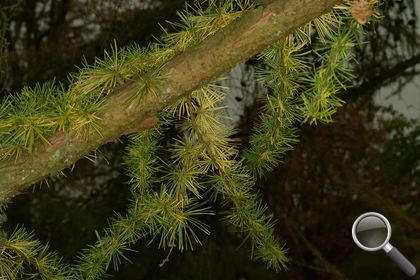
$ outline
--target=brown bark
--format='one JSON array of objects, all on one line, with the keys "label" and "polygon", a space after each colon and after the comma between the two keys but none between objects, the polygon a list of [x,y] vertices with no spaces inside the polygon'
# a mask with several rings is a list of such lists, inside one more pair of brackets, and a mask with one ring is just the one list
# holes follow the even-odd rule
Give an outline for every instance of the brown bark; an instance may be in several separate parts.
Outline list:
[{"label": "brown bark", "polygon": [[70,166],[86,154],[102,145],[119,137],[123,134],[150,127],[157,121],[155,116],[158,111],[170,104],[178,97],[210,82],[234,66],[268,47],[280,39],[286,36],[302,25],[330,10],[340,0],[276,0],[248,11],[232,23],[198,45],[173,58],[161,71],[162,76],[167,77],[157,97],[149,97],[133,108],[127,109],[125,101],[136,93],[134,83],[127,83],[106,98],[104,107],[99,110],[97,115],[101,117],[102,136],[93,131],[88,132],[83,139],[72,133],[66,134],[58,133],[50,139],[51,145],[38,145],[31,154],[25,155],[16,161],[11,159],[0,162],[0,201],[5,202],[30,185],[46,177],[54,174]]}]

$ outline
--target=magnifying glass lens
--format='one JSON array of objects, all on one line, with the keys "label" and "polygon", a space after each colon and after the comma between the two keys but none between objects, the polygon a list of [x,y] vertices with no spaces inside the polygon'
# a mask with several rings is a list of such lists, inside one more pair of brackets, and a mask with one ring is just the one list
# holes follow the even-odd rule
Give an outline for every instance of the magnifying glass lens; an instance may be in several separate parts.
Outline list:
[{"label": "magnifying glass lens", "polygon": [[358,241],[364,246],[370,248],[376,248],[382,245],[386,240],[388,232],[387,231],[387,227],[384,221],[377,217],[371,216],[367,216],[361,220],[357,225],[355,230]]}]

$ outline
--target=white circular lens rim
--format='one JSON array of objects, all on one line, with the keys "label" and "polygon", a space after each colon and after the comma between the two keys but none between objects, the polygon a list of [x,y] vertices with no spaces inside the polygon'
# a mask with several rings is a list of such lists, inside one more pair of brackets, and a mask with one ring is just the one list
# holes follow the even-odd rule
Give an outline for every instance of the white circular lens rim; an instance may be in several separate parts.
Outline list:
[{"label": "white circular lens rim", "polygon": [[[353,239],[357,246],[366,251],[377,251],[381,249],[386,245],[388,244],[391,237],[391,233],[392,231],[391,226],[389,222],[386,217],[385,218],[382,214],[375,212],[366,212],[358,217],[353,224],[352,229],[352,235]],[[374,248],[370,248],[365,246],[358,241],[355,230],[359,222],[367,216],[373,216],[379,218],[385,223],[387,230],[387,236],[384,242],[379,246]]]}]

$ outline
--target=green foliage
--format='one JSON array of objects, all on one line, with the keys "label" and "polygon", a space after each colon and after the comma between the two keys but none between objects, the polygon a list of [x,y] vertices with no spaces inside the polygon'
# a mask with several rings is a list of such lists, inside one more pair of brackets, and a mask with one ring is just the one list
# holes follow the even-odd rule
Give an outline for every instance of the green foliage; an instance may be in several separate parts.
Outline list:
[{"label": "green foliage", "polygon": [[200,243],[195,230],[209,234],[207,226],[199,220],[196,216],[213,214],[208,209],[194,202],[185,205],[168,191],[163,184],[158,191],[153,191],[151,185],[154,180],[153,175],[159,171],[155,153],[159,146],[156,137],[160,136],[159,126],[137,133],[130,137],[132,142],[128,149],[126,160],[128,172],[133,175],[132,184],[132,191],[134,200],[125,216],[118,216],[113,220],[110,228],[101,237],[97,233],[98,239],[95,245],[85,250],[79,259],[79,263],[70,270],[74,279],[100,279],[106,272],[111,262],[116,270],[122,259],[126,259],[124,252],[130,250],[129,248],[141,238],[148,236],[155,238],[160,236],[159,246],[163,248],[176,247],[182,250],[193,247],[194,242]]},{"label": "green foliage", "polygon": [[252,3],[248,0],[219,1],[215,0],[210,0],[203,3],[197,1],[194,6],[186,6],[186,8],[183,12],[177,13],[180,19],[178,23],[173,23],[174,27],[180,31],[176,32],[170,33],[165,37],[165,43],[173,48],[177,52],[183,51],[189,47],[200,42],[220,29],[227,25],[242,14],[242,12],[250,8]]},{"label": "green foliage", "polygon": [[[264,97],[263,111],[260,116],[260,123],[256,125],[250,140],[251,147],[244,151],[243,156],[254,175],[258,177],[263,175],[277,165],[284,154],[292,149],[297,140],[297,124],[309,122],[311,124],[319,122],[327,123],[332,121],[332,116],[343,103],[338,96],[339,92],[349,86],[350,82],[353,78],[350,67],[353,57],[352,50],[357,41],[356,37],[360,29],[344,11],[336,10],[324,15],[302,27],[282,41],[274,45],[260,55],[260,59],[264,62],[265,68],[259,70],[260,80],[268,86],[269,94]],[[312,31],[317,32],[316,42],[311,41]]]},{"label": "green foliage", "polygon": [[80,257],[77,265],[71,268],[71,273],[74,279],[101,279],[112,262],[115,270],[118,270],[118,266],[122,259],[126,259],[124,253],[141,238],[148,236],[155,237],[160,236],[159,247],[166,248],[178,247],[181,251],[188,248],[192,248],[194,241],[199,243],[196,230],[203,232],[207,235],[209,233],[206,225],[194,216],[211,214],[206,208],[202,208],[197,204],[192,204],[187,207],[182,206],[177,199],[172,196],[163,188],[161,191],[153,194],[149,193],[145,193],[141,196],[137,197],[134,203],[130,207],[126,216],[117,216],[114,220],[111,227],[101,236],[98,235],[98,240],[95,245],[85,250]]},{"label": "green foliage", "polygon": [[[182,23],[174,24],[174,28],[184,28],[177,32],[167,34],[162,43],[154,43],[146,49],[135,45],[124,48],[118,48],[116,42],[109,52],[105,50],[103,59],[97,58],[93,65],[86,64],[79,71],[68,76],[71,86],[67,89],[53,84],[38,86],[32,89],[26,88],[19,94],[15,95],[12,100],[5,99],[0,102],[1,115],[0,120],[0,159],[14,156],[18,158],[24,153],[31,153],[34,142],[45,142],[55,131],[74,132],[82,136],[88,131],[93,129],[100,134],[101,130],[96,113],[103,101],[103,96],[109,94],[117,87],[129,81],[134,81],[138,89],[137,93],[126,106],[135,106],[136,102],[150,94],[156,95],[159,89],[159,85],[165,77],[159,77],[159,70],[165,63],[177,53],[203,40],[225,26],[240,15],[251,4],[247,1],[226,1],[220,5],[215,1],[210,1],[205,8],[199,5],[195,7],[188,7],[185,12],[179,14]],[[25,108],[28,101],[31,108]]]},{"label": "green foliage", "polygon": [[309,87],[303,96],[304,104],[303,113],[305,121],[312,123],[319,121],[324,122],[332,122],[332,116],[342,104],[342,102],[337,95],[340,91],[346,88],[348,83],[352,80],[353,76],[349,67],[350,63],[353,58],[352,49],[356,44],[356,34],[357,30],[355,24],[345,24],[343,23],[338,25],[337,29],[333,38],[325,40],[325,46],[319,48],[315,50],[318,62],[322,65],[316,69],[307,81]]},{"label": "green foliage", "polygon": [[[133,199],[125,215],[116,215],[108,229],[101,234],[97,233],[97,242],[82,252],[76,264],[64,269],[53,254],[46,253],[47,249],[22,230],[16,231],[12,236],[1,240],[0,271],[5,278],[29,276],[32,272],[43,279],[59,279],[67,275],[67,279],[101,279],[112,264],[116,270],[132,245],[142,238],[158,239],[160,248],[185,250],[193,248],[195,244],[201,244],[199,235],[210,233],[208,227],[199,217],[212,214],[211,205],[220,199],[225,209],[223,219],[227,225],[250,241],[252,256],[275,270],[285,269],[287,262],[285,246],[274,234],[274,219],[253,188],[257,176],[261,176],[278,164],[282,157],[297,141],[297,124],[304,123],[330,122],[332,115],[342,103],[336,94],[348,85],[352,76],[348,65],[352,58],[351,48],[355,46],[358,27],[348,16],[345,8],[325,15],[302,27],[282,41],[275,44],[259,56],[265,66],[259,71],[260,79],[268,88],[268,93],[263,99],[263,106],[259,123],[255,127],[250,140],[250,147],[240,156],[237,143],[232,137],[234,129],[226,125],[220,104],[227,90],[215,85],[208,85],[182,97],[162,114],[162,124],[130,136],[125,162],[130,181]],[[167,34],[160,43],[153,44],[147,49],[135,46],[120,49],[115,45],[91,66],[86,65],[70,76],[70,86],[39,85],[31,89],[26,87],[22,92],[0,102],[0,158],[19,157],[23,153],[31,153],[37,143],[49,144],[48,138],[56,132],[73,133],[81,137],[91,131],[102,132],[97,113],[104,99],[118,87],[132,81],[137,88],[137,93],[126,106],[133,106],[151,95],[157,95],[164,78],[159,73],[161,68],[170,58],[203,40],[231,22],[253,5],[248,1],[210,1],[206,5],[188,6],[184,12],[179,14],[180,22],[173,25],[177,32]],[[159,145],[165,122],[179,123],[179,137],[168,149]],[[157,157],[163,149],[171,155],[164,158]],[[317,35],[313,42],[313,30]]]},{"label": "green foliage", "polygon": [[[233,130],[223,123],[223,117],[220,113],[219,103],[224,94],[222,87],[208,86],[194,92],[181,103],[181,108],[187,112],[182,129],[186,138],[196,142],[195,146],[201,147],[201,153],[194,152],[194,156],[199,154],[203,163],[197,166],[204,166],[210,170],[209,180],[203,184],[207,185],[208,192],[213,192],[212,198],[215,199],[220,196],[223,203],[227,208],[225,220],[228,224],[233,226],[234,230],[241,232],[251,241],[253,248],[253,255],[266,263],[268,267],[278,270],[285,266],[286,258],[281,244],[274,235],[272,218],[267,212],[267,208],[262,205],[258,195],[252,192],[253,179],[243,167],[242,162],[236,160],[238,152],[231,137]],[[189,161],[193,163],[198,160],[189,155],[184,160],[184,164]],[[197,169],[200,174],[203,169]]]},{"label": "green foliage", "polygon": [[3,279],[18,279],[25,277],[25,279],[67,279],[59,259],[55,253],[48,253],[48,246],[42,245],[39,241],[35,240],[33,234],[27,232],[21,228],[17,228],[9,238],[2,237],[0,240],[0,277]]},{"label": "green foliage", "polygon": [[161,131],[157,128],[153,128],[135,134],[130,136],[130,145],[125,159],[125,163],[127,167],[127,173],[131,178],[130,182],[132,186],[132,190],[140,193],[144,193],[148,189],[152,183],[153,175],[154,171],[158,168],[158,164],[159,160],[156,155],[156,152],[159,147],[157,139],[160,135]]}]

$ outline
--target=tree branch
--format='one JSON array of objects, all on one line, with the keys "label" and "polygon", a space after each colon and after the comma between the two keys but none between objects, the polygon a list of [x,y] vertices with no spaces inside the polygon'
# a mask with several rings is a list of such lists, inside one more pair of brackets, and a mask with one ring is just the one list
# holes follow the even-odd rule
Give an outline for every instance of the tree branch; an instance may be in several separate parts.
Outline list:
[{"label": "tree branch", "polygon": [[297,28],[331,9],[335,5],[341,1],[335,0],[275,0],[265,5],[261,5],[249,11],[226,27],[196,46],[189,49],[172,59],[161,71],[162,77],[167,77],[158,95],[148,97],[137,106],[128,109],[125,102],[137,92],[133,82],[128,83],[117,89],[110,95],[106,97],[105,104],[98,112],[102,135],[92,131],[87,132],[85,138],[78,137],[73,133],[57,133],[50,140],[51,145],[38,144],[31,154],[27,154],[16,160],[10,159],[0,162],[0,201],[4,203],[30,185],[46,177],[54,174],[70,166],[86,154],[106,143],[116,139],[126,133],[147,128],[157,123],[156,113],[163,108],[171,103],[178,97],[215,79],[237,64],[265,49],[280,39],[291,33]]},{"label": "tree branch", "polygon": [[[396,64],[389,68],[382,69],[376,73],[371,76],[373,77],[366,80],[360,85],[356,87],[349,89],[350,94],[346,95],[350,99],[355,100],[360,96],[364,94],[371,93],[380,88],[388,85],[394,82],[400,78],[408,75],[407,70],[411,69],[419,64],[420,64],[420,54],[418,54]],[[372,67],[368,67],[369,69],[374,68]],[[412,75],[411,71],[409,74]]]}]

